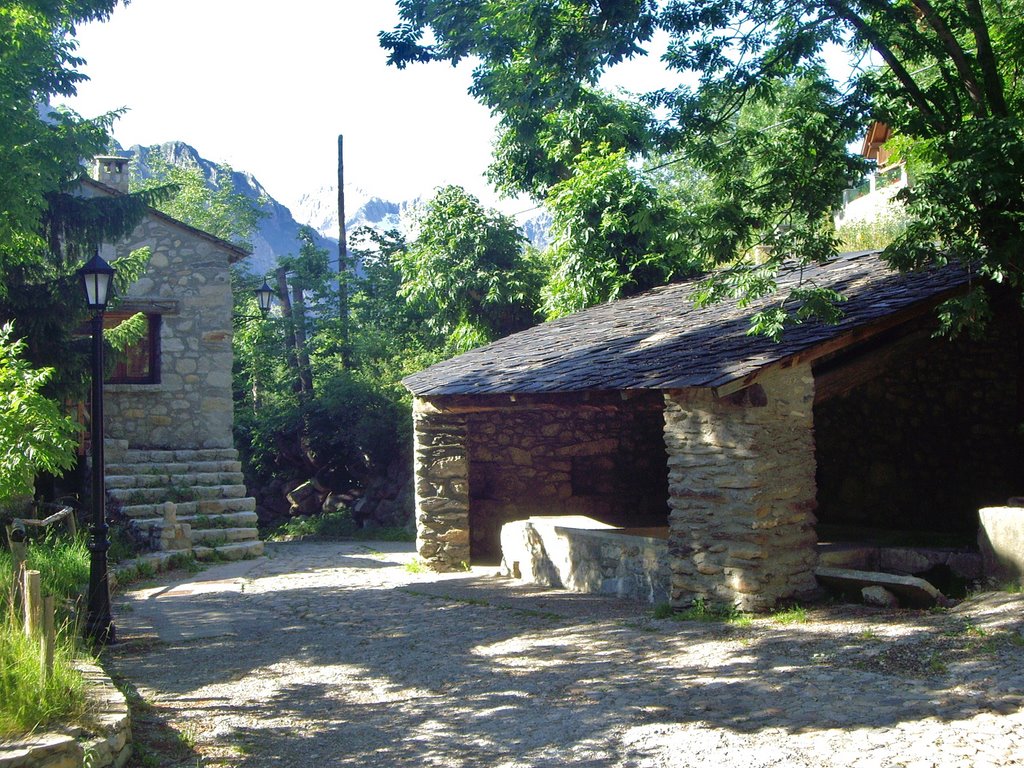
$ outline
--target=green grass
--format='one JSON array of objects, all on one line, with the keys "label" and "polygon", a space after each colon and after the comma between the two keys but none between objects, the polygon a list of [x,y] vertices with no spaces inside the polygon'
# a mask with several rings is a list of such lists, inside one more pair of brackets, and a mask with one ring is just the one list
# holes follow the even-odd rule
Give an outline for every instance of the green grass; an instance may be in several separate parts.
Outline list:
[{"label": "green grass", "polygon": [[704,597],[697,597],[689,607],[680,611],[674,611],[669,605],[667,615],[664,606],[655,606],[655,618],[671,618],[678,621],[696,621],[729,623],[738,626],[747,626],[752,623],[753,617],[732,605],[709,603]]},{"label": "green grass", "polygon": [[334,540],[376,541],[412,541],[416,537],[405,528],[374,528],[368,529],[360,528],[347,510],[340,510],[336,512],[313,516],[293,518],[271,530],[266,538],[272,541],[296,538],[312,538]]},{"label": "green grass", "polygon": [[798,605],[788,607],[777,610],[770,615],[770,619],[776,623],[783,624],[806,623],[808,620],[807,610],[803,607]]},{"label": "green grass", "polygon": [[0,738],[13,736],[35,730],[55,721],[70,721],[83,713],[85,705],[84,682],[71,663],[80,654],[79,635],[70,612],[80,600],[88,581],[89,554],[83,539],[52,538],[30,542],[27,553],[27,568],[41,572],[42,595],[54,595],[57,608],[56,623],[58,627],[53,674],[43,681],[39,639],[25,637],[20,613],[13,604],[14,584],[13,560],[9,551],[0,551],[0,703]]},{"label": "green grass", "polygon": [[[53,537],[30,542],[27,549],[26,564],[27,569],[40,571],[42,594],[55,596],[58,603],[77,600],[84,594],[89,578],[89,563],[90,555],[83,536],[74,539]],[[13,561],[11,553],[6,550],[0,550],[0,588],[4,595],[10,595],[13,585]]]},{"label": "green grass", "polygon": [[44,681],[38,639],[27,637],[22,630],[20,619],[8,603],[8,614],[0,624],[0,738],[31,732],[54,721],[73,719],[83,714],[85,707],[84,683],[81,676],[70,664],[77,654],[77,633],[72,625],[65,623],[58,632],[53,673]]}]

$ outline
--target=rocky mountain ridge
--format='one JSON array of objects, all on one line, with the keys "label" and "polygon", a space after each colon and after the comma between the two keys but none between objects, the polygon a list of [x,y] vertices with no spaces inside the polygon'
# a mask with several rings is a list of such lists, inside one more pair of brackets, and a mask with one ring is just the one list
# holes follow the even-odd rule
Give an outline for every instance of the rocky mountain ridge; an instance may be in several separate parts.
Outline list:
[{"label": "rocky mountain ridge", "polygon": [[[273,271],[279,257],[295,253],[298,247],[297,238],[301,225],[309,226],[317,233],[319,246],[326,249],[336,264],[338,248],[338,214],[337,185],[330,185],[302,196],[293,211],[275,199],[252,174],[234,169],[224,178],[222,166],[201,156],[195,148],[183,141],[172,141],[157,145],[134,145],[119,153],[131,156],[136,170],[143,178],[151,177],[150,158],[156,153],[172,164],[197,167],[210,187],[216,189],[229,183],[234,190],[257,202],[265,214],[251,238],[253,253],[245,262],[249,270],[256,275],[266,275]],[[349,237],[359,228],[365,226],[380,231],[395,229],[405,231],[408,214],[423,201],[419,198],[398,202],[389,201],[374,195],[354,185],[345,184],[346,230]],[[528,240],[540,248],[547,244],[550,217],[543,213],[522,223],[524,233]]]}]

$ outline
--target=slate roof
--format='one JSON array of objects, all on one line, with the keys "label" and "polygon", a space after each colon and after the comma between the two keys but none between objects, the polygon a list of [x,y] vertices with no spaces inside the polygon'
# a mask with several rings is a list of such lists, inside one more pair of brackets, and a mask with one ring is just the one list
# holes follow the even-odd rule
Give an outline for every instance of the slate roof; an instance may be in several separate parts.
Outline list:
[{"label": "slate roof", "polygon": [[813,321],[787,329],[781,342],[747,334],[751,315],[779,298],[767,298],[742,309],[729,299],[698,310],[689,299],[696,282],[679,283],[587,309],[504,338],[428,368],[404,379],[403,384],[418,397],[476,394],[515,394],[720,387],[764,368],[914,308],[926,311],[937,299],[964,286],[969,277],[959,266],[907,274],[894,273],[872,251],[843,254],[826,266],[810,266],[779,277],[780,296],[798,284],[828,286],[844,294],[848,300],[841,305],[844,317],[836,326]]}]

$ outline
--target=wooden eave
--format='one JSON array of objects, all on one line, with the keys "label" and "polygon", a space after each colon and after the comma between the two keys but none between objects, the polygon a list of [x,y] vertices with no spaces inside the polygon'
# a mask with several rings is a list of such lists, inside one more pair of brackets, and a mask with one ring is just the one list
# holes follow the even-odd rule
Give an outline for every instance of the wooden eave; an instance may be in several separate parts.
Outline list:
[{"label": "wooden eave", "polygon": [[853,328],[829,340],[781,359],[745,376],[732,379],[723,378],[721,382],[711,382],[708,386],[717,398],[727,397],[754,384],[759,377],[772,370],[783,370],[797,365],[811,363],[855,345],[864,343],[886,332],[924,316],[935,309],[942,302],[965,292],[965,287],[952,289],[887,316],[873,323]]}]

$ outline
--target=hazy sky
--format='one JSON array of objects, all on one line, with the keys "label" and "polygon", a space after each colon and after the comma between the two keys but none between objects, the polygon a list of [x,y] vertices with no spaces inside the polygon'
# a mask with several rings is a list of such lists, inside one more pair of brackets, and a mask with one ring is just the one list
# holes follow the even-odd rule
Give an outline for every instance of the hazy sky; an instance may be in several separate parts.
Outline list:
[{"label": "hazy sky", "polygon": [[468,94],[470,66],[418,65],[402,71],[387,66],[376,33],[393,27],[397,17],[392,0],[291,0],[287,3],[266,3],[249,0],[133,0],[128,7],[119,7],[107,23],[85,25],[78,30],[79,54],[88,61],[83,71],[91,78],[68,105],[88,118],[122,106],[130,109],[115,125],[114,136],[124,146],[182,140],[192,144],[205,157],[253,173],[272,195],[290,206],[304,193],[333,183],[337,177],[337,135],[344,134],[346,182],[388,199],[401,200],[427,194],[443,183],[460,183],[489,203],[495,202],[482,175],[489,160],[494,121]]}]

